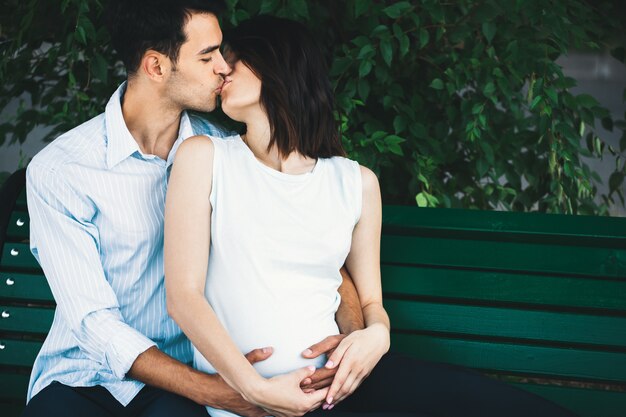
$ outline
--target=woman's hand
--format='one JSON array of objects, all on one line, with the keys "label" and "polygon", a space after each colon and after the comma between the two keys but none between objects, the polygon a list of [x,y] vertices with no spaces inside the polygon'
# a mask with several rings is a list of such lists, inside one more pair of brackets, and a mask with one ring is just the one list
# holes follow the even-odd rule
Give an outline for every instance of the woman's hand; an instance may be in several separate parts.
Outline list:
[{"label": "woman's hand", "polygon": [[388,328],[382,324],[376,323],[362,330],[355,331],[343,339],[339,345],[329,358],[325,366],[327,368],[339,367],[327,395],[323,409],[329,409],[353,393],[362,382],[371,372],[382,356],[390,349],[390,337]]},{"label": "woman's hand", "polygon": [[324,401],[328,393],[328,388],[305,393],[300,387],[303,380],[311,377],[315,371],[315,366],[309,366],[292,372],[267,379],[253,385],[248,393],[243,394],[244,398],[264,409],[271,415],[277,417],[284,417],[301,416],[320,407]]}]

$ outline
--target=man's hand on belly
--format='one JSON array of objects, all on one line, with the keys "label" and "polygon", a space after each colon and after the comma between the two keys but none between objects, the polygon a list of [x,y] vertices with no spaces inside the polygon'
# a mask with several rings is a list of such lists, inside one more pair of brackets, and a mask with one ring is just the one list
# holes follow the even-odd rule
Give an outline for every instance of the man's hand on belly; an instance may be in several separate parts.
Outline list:
[{"label": "man's hand on belly", "polygon": [[[212,395],[218,399],[217,404],[210,404],[217,408],[225,409],[245,417],[259,417],[266,416],[267,412],[259,407],[248,402],[237,392],[233,389],[217,374],[210,376],[217,378],[219,382],[216,387],[214,384]],[[248,360],[251,364],[267,359],[272,353],[272,348],[264,348],[254,350],[245,355]]]},{"label": "man's hand on belly", "polygon": [[[316,370],[314,374],[309,378],[303,380],[301,387],[305,393],[330,386],[336,373],[338,368],[334,367],[330,369],[324,367]],[[312,359],[324,354],[328,357],[330,356],[339,344],[347,335],[342,334],[329,336],[320,342],[310,347],[302,353],[302,356],[308,359]]]}]

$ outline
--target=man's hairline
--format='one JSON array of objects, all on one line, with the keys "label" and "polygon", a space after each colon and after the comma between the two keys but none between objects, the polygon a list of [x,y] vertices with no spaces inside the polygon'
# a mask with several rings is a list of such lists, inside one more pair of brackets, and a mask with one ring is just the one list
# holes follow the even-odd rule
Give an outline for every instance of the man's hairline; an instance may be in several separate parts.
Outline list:
[{"label": "man's hairline", "polygon": [[[191,18],[194,14],[203,15],[212,15],[218,22],[219,27],[219,19],[216,13],[210,11],[194,9],[184,9],[185,19],[183,23],[182,30],[184,38],[183,42],[179,46],[176,55],[176,59],[172,60],[168,55],[168,57],[172,63],[173,67],[173,71],[176,71],[176,65],[178,61],[180,54],[180,50],[182,47],[189,39],[186,27]],[[135,77],[139,71],[141,67],[141,60],[139,65],[136,69],[132,71],[127,70],[127,81]],[[147,49],[144,54],[151,50],[162,54],[162,53],[153,49]]]}]

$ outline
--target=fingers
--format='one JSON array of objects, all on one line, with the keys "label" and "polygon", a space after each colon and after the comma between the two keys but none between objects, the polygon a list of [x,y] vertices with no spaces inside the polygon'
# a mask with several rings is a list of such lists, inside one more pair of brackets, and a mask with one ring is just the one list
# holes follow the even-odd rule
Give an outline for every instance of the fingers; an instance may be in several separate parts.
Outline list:
[{"label": "fingers", "polygon": [[317,369],[311,377],[303,380],[301,385],[304,387],[305,386],[316,384],[323,380],[331,378],[337,373],[337,367],[331,369],[325,368],[321,368]]},{"label": "fingers", "polygon": [[263,348],[255,349],[251,351],[245,355],[246,359],[252,364],[262,361],[268,358],[272,355],[273,351],[273,347],[265,347]]},{"label": "fingers", "polygon": [[346,352],[351,344],[347,343],[340,343],[335,349],[329,357],[325,365],[325,369],[332,369],[338,366]]},{"label": "fingers", "polygon": [[314,410],[320,407],[324,403],[328,393],[328,388],[325,388],[308,393],[305,395],[309,396],[309,400],[312,401],[308,410],[309,412]]},{"label": "fingers", "polygon": [[296,386],[300,386],[303,380],[304,380],[311,377],[315,371],[317,369],[313,366],[311,365],[306,367],[295,370],[288,374],[286,375],[297,381],[297,382]]},{"label": "fingers", "polygon": [[320,342],[311,346],[303,352],[302,351],[302,356],[306,358],[315,358],[323,354],[327,353],[331,350],[336,348],[346,335],[340,334],[338,335],[329,336]]},{"label": "fingers", "polygon": [[331,376],[331,377],[317,381],[317,382],[306,384],[301,385],[302,390],[305,392],[309,392],[311,391],[320,389],[330,387],[333,381],[333,376]]}]

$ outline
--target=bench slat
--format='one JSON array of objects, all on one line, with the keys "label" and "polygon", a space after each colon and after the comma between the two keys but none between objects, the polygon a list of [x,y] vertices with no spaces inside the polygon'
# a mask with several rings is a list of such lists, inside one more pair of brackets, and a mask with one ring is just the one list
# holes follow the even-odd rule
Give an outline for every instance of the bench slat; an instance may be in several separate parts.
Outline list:
[{"label": "bench slat", "polygon": [[405,232],[409,230],[416,234],[430,230],[451,235],[461,232],[468,233],[475,236],[482,233],[489,234],[494,232],[503,237],[520,239],[524,238],[534,240],[554,236],[561,240],[566,239],[571,243],[580,240],[586,241],[595,240],[604,244],[613,244],[626,249],[626,219],[614,217],[560,215],[556,214],[507,212],[458,209],[439,209],[384,205],[383,210],[383,224],[390,229],[396,228],[401,229]]},{"label": "bench slat", "polygon": [[11,215],[7,229],[7,236],[12,239],[20,241],[23,240],[28,240],[29,236],[29,227],[30,223],[28,213],[24,211],[14,211]]},{"label": "bench slat", "polygon": [[27,197],[26,188],[24,188],[18,196],[15,204],[15,208],[18,209],[25,209],[27,206]]},{"label": "bench slat", "polygon": [[611,277],[626,280],[626,252],[613,249],[590,247],[562,246],[496,241],[461,240],[392,235],[382,235],[381,260],[385,263],[472,268],[492,270],[598,276]]},{"label": "bench slat", "polygon": [[45,334],[49,331],[54,317],[54,309],[0,305],[0,311],[3,315],[0,318],[0,330],[9,332],[41,333]]},{"label": "bench slat", "polygon": [[19,417],[21,414],[24,408],[24,404],[4,403],[0,402],[0,410],[2,410],[2,416],[5,417]]},{"label": "bench slat", "polygon": [[0,298],[6,298],[14,300],[28,300],[54,302],[53,296],[44,275],[36,274],[29,274],[0,271]]},{"label": "bench slat", "polygon": [[41,348],[43,342],[28,341],[8,339],[0,339],[0,365],[4,365],[28,367],[32,367],[35,360],[36,356]]},{"label": "bench slat", "polygon": [[[598,345],[616,347],[626,353],[626,317],[610,317],[546,311],[537,311],[520,309],[446,304],[400,300],[386,298],[383,303],[391,318],[392,328],[399,330],[438,332],[537,340],[546,345],[543,341]],[[534,343],[528,340],[529,345]]]},{"label": "bench slat", "polygon": [[30,251],[30,248],[28,243],[5,242],[1,258],[0,259],[0,265],[4,268],[17,268],[35,270],[40,270],[39,264]]},{"label": "bench slat", "polygon": [[626,392],[609,391],[605,391],[567,387],[552,386],[532,384],[519,384],[515,383],[513,385],[544,397],[573,411],[583,417],[624,417],[624,410],[626,410]]},{"label": "bench slat", "polygon": [[398,293],[406,295],[448,298],[456,298],[487,301],[509,302],[566,307],[569,306],[626,311],[626,280],[622,282],[588,277],[570,277],[518,274],[489,271],[461,270],[412,266],[382,265],[383,291],[390,293]]},{"label": "bench slat", "polygon": [[392,348],[401,352],[428,360],[440,362],[446,362],[484,370],[517,374],[536,375],[557,379],[581,379],[598,382],[626,383],[626,354],[564,348],[532,346],[508,343],[497,343],[411,334],[394,333],[392,335]]},{"label": "bench slat", "polygon": [[29,375],[25,374],[19,374],[4,370],[0,370],[0,400],[23,400],[25,405],[25,401],[29,380]]}]

